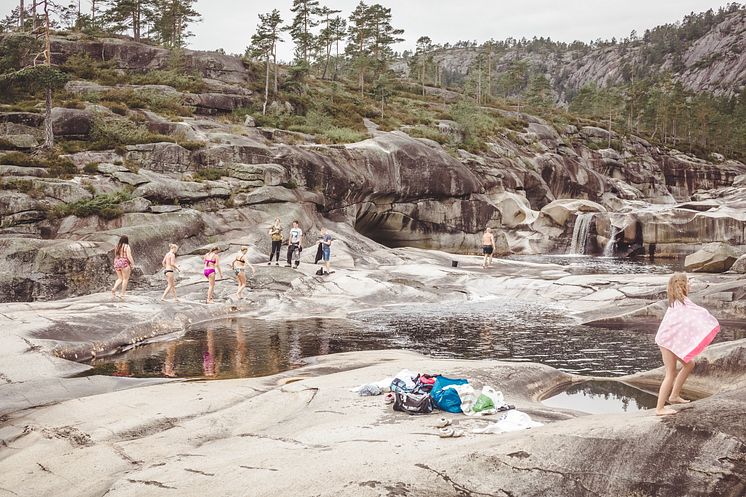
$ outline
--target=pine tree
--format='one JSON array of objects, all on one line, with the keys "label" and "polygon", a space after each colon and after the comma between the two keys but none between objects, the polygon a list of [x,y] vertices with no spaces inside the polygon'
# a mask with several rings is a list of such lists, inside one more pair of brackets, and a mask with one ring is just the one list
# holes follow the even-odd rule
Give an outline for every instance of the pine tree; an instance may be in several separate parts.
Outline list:
[{"label": "pine tree", "polygon": [[103,15],[104,23],[115,32],[125,32],[131,29],[134,41],[140,41],[145,23],[153,20],[157,9],[156,0],[106,0]]},{"label": "pine tree", "polygon": [[426,92],[425,87],[425,78],[428,62],[431,62],[432,58],[431,52],[432,48],[432,40],[427,36],[422,36],[417,40],[416,47],[416,51],[414,57],[412,58],[413,68],[418,74],[418,79],[420,80],[421,86],[422,96],[425,96]]},{"label": "pine tree", "polygon": [[338,74],[338,66],[340,57],[339,46],[340,42],[344,40],[347,35],[347,22],[344,18],[337,16],[331,21],[330,26],[332,33],[332,41],[335,45],[335,56],[334,63],[333,80],[336,81]]},{"label": "pine tree", "polygon": [[371,39],[372,35],[371,31],[370,12],[368,5],[361,1],[354,10],[350,16],[348,34],[349,43],[346,50],[351,59],[352,65],[357,72],[361,95],[364,92],[365,78],[369,63],[369,57],[371,53]]},{"label": "pine tree", "polygon": [[265,95],[262,114],[266,116],[266,111],[268,103],[269,91],[270,57],[274,56],[275,86],[275,96],[277,92],[277,82],[276,48],[278,42],[282,41],[279,36],[280,31],[280,27],[283,21],[278,10],[274,9],[272,12],[258,15],[260,21],[257,26],[255,34],[251,37],[251,45],[248,50],[249,55],[255,58],[262,58],[265,62]]},{"label": "pine tree", "polygon": [[201,15],[195,10],[194,5],[197,0],[154,0],[157,14],[154,18],[153,29],[157,40],[163,45],[170,48],[181,48],[185,46],[185,39],[194,35],[188,30],[188,26],[193,23],[201,21]]},{"label": "pine tree", "polygon": [[331,15],[340,13],[340,10],[333,10],[325,6],[319,10],[319,14],[322,18],[322,24],[324,25],[318,37],[317,41],[318,48],[324,59],[324,68],[322,74],[322,79],[326,79],[327,74],[329,67],[331,56],[332,47],[335,42],[336,34],[336,29],[335,20],[340,17],[332,18]]},{"label": "pine tree", "polygon": [[384,112],[386,99],[390,97],[393,93],[393,86],[392,81],[388,74],[389,73],[382,73],[377,79],[374,85],[373,90],[375,96],[378,101],[380,101],[381,107],[381,118],[384,118]]},{"label": "pine tree", "polygon": [[374,65],[377,75],[386,71],[388,67],[388,63],[393,56],[393,52],[392,45],[405,40],[399,37],[404,33],[404,30],[393,28],[391,24],[392,17],[390,8],[386,8],[378,4],[373,4],[369,10],[369,22],[372,24],[370,30],[373,38],[372,43],[372,52]]},{"label": "pine tree", "polygon": [[293,5],[290,11],[295,14],[293,21],[288,30],[295,44],[296,50],[296,58],[303,61],[307,66],[310,65],[309,55],[315,44],[315,36],[311,30],[319,24],[317,18],[321,13],[318,0],[293,0]]}]

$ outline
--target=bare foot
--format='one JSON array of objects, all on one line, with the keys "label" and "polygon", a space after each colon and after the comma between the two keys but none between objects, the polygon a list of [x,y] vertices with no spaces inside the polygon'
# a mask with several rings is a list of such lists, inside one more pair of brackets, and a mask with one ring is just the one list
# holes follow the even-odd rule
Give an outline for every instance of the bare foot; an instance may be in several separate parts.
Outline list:
[{"label": "bare foot", "polygon": [[664,408],[656,410],[656,414],[657,416],[661,416],[674,415],[678,413],[679,412],[675,410],[670,408],[664,407]]},{"label": "bare foot", "polygon": [[690,400],[684,399],[680,397],[675,397],[677,398],[669,398],[668,402],[673,405],[674,404],[686,404],[691,402]]},{"label": "bare foot", "polygon": [[214,300],[210,299],[211,300],[207,300],[207,304],[213,304],[214,302]]}]

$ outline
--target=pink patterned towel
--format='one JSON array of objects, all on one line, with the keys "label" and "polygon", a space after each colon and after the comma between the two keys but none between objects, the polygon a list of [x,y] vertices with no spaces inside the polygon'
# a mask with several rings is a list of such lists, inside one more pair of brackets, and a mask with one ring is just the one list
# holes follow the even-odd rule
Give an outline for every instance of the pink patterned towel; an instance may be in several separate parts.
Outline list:
[{"label": "pink patterned towel", "polygon": [[655,340],[656,344],[671,351],[686,363],[703,351],[712,341],[720,330],[719,322],[705,309],[693,303],[689,298],[685,298],[683,303],[677,301],[669,307],[659,327]]}]

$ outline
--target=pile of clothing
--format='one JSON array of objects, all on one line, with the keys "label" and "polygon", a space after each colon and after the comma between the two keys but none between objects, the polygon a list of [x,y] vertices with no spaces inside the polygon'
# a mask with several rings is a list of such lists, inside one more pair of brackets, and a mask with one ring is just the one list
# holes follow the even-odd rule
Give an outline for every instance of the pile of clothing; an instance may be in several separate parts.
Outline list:
[{"label": "pile of clothing", "polygon": [[[477,391],[466,379],[452,379],[439,374],[423,374],[405,369],[401,371],[394,377],[358,387],[352,390],[363,396],[385,394],[387,403],[393,404],[393,410],[414,414],[431,414],[435,409],[451,413],[462,413],[468,416],[483,416],[504,413],[497,422],[486,427],[473,430],[474,433],[499,433],[529,428],[543,425],[540,423],[532,421],[528,415],[516,410],[514,405],[507,404],[502,393],[487,384]],[[448,420],[441,418],[439,424],[447,433]]]}]

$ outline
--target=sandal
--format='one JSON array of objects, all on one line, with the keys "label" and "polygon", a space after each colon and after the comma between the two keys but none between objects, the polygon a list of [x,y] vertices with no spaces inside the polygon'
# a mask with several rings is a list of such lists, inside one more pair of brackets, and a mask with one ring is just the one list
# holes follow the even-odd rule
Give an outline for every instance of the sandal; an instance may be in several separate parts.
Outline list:
[{"label": "sandal", "polygon": [[438,430],[438,435],[442,438],[456,438],[460,437],[464,434],[462,430],[455,429],[451,427],[444,427]]},{"label": "sandal", "polygon": [[385,394],[384,398],[384,402],[387,404],[393,404],[395,399],[395,397],[394,393],[390,392],[389,392]]},{"label": "sandal", "polygon": [[440,417],[436,422],[434,425],[435,428],[444,428],[450,425],[451,421],[448,419],[444,417]]}]

